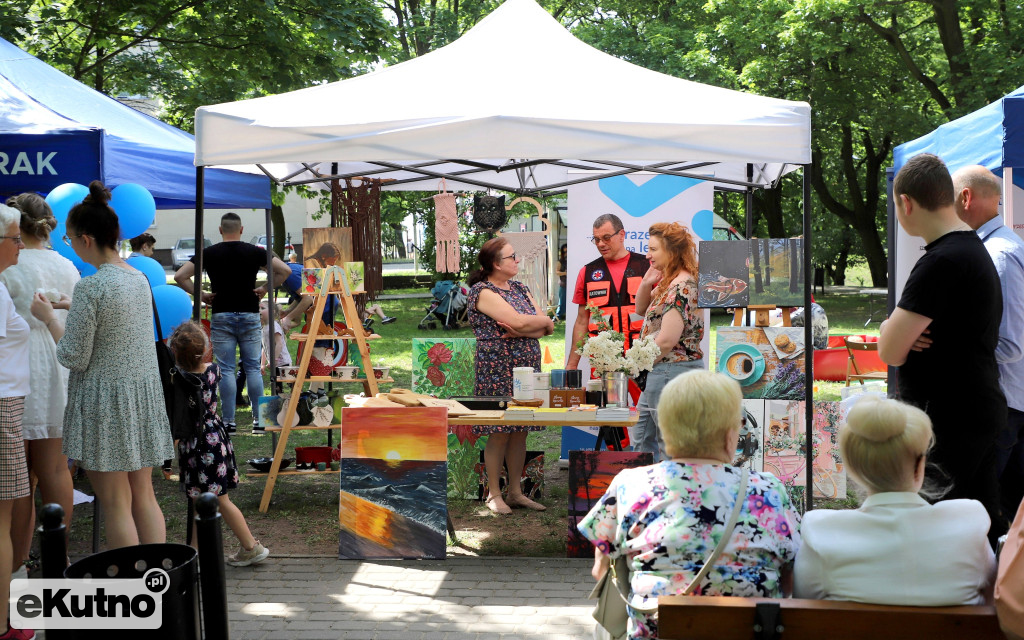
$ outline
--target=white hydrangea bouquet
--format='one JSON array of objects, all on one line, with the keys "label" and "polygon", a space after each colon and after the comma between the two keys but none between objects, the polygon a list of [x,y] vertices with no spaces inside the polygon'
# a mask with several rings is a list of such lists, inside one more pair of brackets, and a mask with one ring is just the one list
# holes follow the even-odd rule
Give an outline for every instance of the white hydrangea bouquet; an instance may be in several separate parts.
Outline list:
[{"label": "white hydrangea bouquet", "polygon": [[599,329],[598,335],[589,337],[577,351],[583,356],[588,358],[590,365],[599,375],[609,372],[624,372],[631,378],[635,378],[643,371],[651,371],[656,360],[661,356],[661,350],[651,335],[635,341],[627,351],[623,353],[625,337],[622,333],[612,330],[596,308],[591,308],[593,322]]}]

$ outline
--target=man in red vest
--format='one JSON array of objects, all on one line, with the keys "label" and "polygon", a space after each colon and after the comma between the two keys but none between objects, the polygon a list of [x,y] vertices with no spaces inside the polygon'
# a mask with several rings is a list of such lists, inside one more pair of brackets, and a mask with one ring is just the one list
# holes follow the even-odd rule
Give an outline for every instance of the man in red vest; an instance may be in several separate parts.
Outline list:
[{"label": "man in red vest", "polygon": [[626,336],[624,349],[628,349],[632,341],[638,337],[643,323],[643,317],[635,314],[635,303],[637,290],[650,264],[644,255],[629,251],[624,245],[625,234],[621,220],[615,214],[603,214],[594,221],[592,240],[602,256],[582,267],[579,273],[572,302],[579,305],[572,336],[572,345],[566,366],[567,370],[578,368],[580,357],[575,348],[589,335],[596,335],[597,331],[587,307],[594,306],[600,309],[607,323],[615,330]]}]

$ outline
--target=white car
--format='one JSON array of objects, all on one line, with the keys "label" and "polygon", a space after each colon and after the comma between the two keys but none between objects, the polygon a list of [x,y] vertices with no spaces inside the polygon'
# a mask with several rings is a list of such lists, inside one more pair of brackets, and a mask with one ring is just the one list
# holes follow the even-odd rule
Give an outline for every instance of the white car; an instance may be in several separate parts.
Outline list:
[{"label": "white car", "polygon": [[[195,241],[194,237],[188,237],[186,238],[179,238],[176,243],[171,252],[172,266],[175,271],[179,269],[194,256],[195,250]],[[208,238],[203,239],[204,248],[212,247],[212,241]]]}]

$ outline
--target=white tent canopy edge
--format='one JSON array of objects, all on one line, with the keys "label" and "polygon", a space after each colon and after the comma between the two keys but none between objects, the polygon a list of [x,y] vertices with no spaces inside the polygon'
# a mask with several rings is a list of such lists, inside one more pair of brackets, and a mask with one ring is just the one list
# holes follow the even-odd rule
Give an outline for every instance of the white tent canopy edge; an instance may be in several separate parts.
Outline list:
[{"label": "white tent canopy edge", "polygon": [[[271,177],[288,184],[317,178],[317,174],[395,178],[390,188],[431,189],[440,175],[469,177],[463,185],[542,194],[565,180],[565,160],[599,171],[621,173],[630,167],[665,172],[700,165],[691,175],[746,186],[747,163],[755,166],[753,185],[768,188],[784,173],[810,161],[810,108],[807,103],[775,99],[701,84],[654,72],[608,55],[578,40],[533,0],[508,0],[455,42],[423,56],[358,77],[283,94],[199,108],[196,113],[196,165],[260,164]],[[509,163],[523,167],[519,173],[506,169]]]}]

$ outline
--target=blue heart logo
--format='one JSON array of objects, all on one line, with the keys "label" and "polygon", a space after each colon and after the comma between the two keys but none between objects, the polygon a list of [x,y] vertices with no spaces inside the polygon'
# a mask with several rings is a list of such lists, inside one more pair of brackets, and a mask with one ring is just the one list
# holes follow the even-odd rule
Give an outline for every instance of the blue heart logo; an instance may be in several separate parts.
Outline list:
[{"label": "blue heart logo", "polygon": [[662,174],[654,177],[640,185],[636,184],[625,175],[601,179],[598,182],[600,190],[626,213],[634,217],[642,217],[691,187],[704,181],[696,179]]}]

